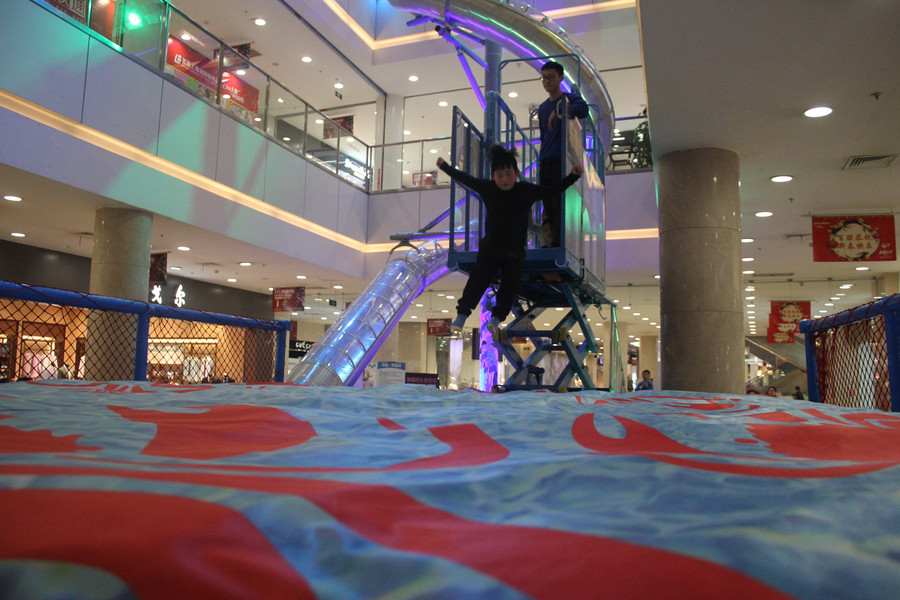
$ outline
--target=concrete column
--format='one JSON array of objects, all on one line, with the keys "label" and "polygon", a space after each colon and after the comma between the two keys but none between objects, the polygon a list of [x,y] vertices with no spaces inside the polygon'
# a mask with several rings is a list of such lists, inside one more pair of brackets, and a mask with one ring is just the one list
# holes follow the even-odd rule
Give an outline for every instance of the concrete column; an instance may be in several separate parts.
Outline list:
[{"label": "concrete column", "polygon": [[662,389],[661,378],[659,374],[658,353],[658,336],[640,336],[640,341],[638,361],[638,381],[640,381],[642,371],[646,369],[650,371],[653,381],[655,390]]},{"label": "concrete column", "polygon": [[[94,241],[89,288],[91,294],[144,301],[148,300],[152,221],[152,214],[140,210],[113,208],[100,208],[95,213]],[[136,317],[130,314],[90,311],[87,320],[85,365],[84,378],[88,380],[105,381],[134,379],[134,367],[136,340]]]},{"label": "concrete column", "polygon": [[91,294],[95,294],[143,301],[147,301],[149,292],[149,274],[153,217],[150,213],[140,210],[120,208],[99,208],[95,214],[94,238],[89,289]]},{"label": "concrete column", "polygon": [[667,389],[727,393],[743,393],[744,340],[741,295],[741,224],[739,182],[739,156],[733,151],[715,148],[700,148],[669,153],[661,157],[658,163],[659,226],[660,230],[661,378]]}]

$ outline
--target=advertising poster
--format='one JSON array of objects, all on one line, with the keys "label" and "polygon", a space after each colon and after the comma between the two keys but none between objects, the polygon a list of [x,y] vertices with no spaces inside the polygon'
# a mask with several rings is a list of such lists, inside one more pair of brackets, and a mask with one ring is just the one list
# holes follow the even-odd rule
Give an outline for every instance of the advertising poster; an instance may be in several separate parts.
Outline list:
[{"label": "advertising poster", "polygon": [[289,288],[274,288],[272,294],[272,307],[274,312],[290,312],[303,310],[305,301],[305,287],[291,287]]},{"label": "advertising poster", "polygon": [[376,362],[375,385],[378,386],[406,383],[406,366],[405,362]]},{"label": "advertising poster", "polygon": [[431,171],[425,171],[412,173],[412,183],[413,187],[431,186],[437,183],[438,172],[435,170]]},{"label": "advertising poster", "polygon": [[163,286],[167,285],[167,253],[156,253],[151,255],[149,277],[150,286],[157,285]]},{"label": "advertising poster", "polygon": [[451,319],[427,319],[427,336],[445,336],[450,335],[450,331]]},{"label": "advertising poster", "polygon": [[869,216],[812,217],[813,261],[818,262],[871,261],[895,261],[896,257],[895,224],[893,215],[876,215]]},{"label": "advertising poster", "polygon": [[332,139],[341,136],[352,134],[354,125],[354,115],[349,115],[347,116],[330,118],[330,120],[326,121],[323,126],[323,139]]},{"label": "advertising poster", "polygon": [[794,335],[799,329],[799,324],[801,320],[810,318],[811,312],[811,301],[772,301],[770,311],[767,339],[768,343],[794,343]]},{"label": "advertising poster", "polygon": [[[173,76],[186,86],[207,99],[214,102],[216,98],[218,59],[208,57],[179,40],[169,36],[166,58],[166,72]],[[259,91],[233,73],[227,72],[223,74],[222,93],[226,108],[240,118],[249,120],[258,113]]]}]

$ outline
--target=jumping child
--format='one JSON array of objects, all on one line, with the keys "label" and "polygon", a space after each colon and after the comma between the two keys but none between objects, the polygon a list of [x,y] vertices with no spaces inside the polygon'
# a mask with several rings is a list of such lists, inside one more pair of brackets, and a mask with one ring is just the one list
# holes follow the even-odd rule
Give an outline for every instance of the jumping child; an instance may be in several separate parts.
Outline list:
[{"label": "jumping child", "polygon": [[531,207],[535,202],[561,192],[578,180],[584,169],[579,163],[573,166],[570,174],[552,186],[542,186],[518,180],[519,172],[515,151],[496,145],[490,148],[491,179],[478,179],[452,167],[441,158],[437,158],[437,166],[452,178],[479,195],[485,207],[486,214],[484,227],[485,235],[480,241],[476,261],[457,306],[457,316],[450,326],[453,332],[458,333],[499,270],[500,283],[488,328],[495,336],[501,322],[509,315],[521,277],[525,255],[525,246]]}]

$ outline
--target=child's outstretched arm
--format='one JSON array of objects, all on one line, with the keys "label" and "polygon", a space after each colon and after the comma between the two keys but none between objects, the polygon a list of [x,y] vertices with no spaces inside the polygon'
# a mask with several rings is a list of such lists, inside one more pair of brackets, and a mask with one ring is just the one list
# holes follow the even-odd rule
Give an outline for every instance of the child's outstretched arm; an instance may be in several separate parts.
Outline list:
[{"label": "child's outstretched arm", "polygon": [[584,169],[582,164],[578,163],[572,165],[571,173],[580,176],[584,173]]},{"label": "child's outstretched arm", "polygon": [[480,180],[464,172],[454,168],[442,158],[438,157],[436,161],[438,168],[447,174],[453,179],[475,191],[480,193],[482,185],[490,184],[491,180]]}]

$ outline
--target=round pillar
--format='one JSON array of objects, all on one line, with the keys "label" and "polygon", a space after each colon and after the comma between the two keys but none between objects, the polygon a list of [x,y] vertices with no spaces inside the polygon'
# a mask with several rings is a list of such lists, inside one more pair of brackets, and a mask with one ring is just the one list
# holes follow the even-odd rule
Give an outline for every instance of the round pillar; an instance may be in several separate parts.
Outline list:
[{"label": "round pillar", "polygon": [[661,377],[666,389],[723,393],[744,393],[744,358],[743,313],[741,299],[741,225],[739,183],[739,156],[733,151],[715,148],[699,148],[666,154],[658,160],[658,178],[660,246]]},{"label": "round pillar", "polygon": [[[152,214],[140,210],[113,208],[100,208],[95,213],[94,242],[89,290],[93,294],[147,302],[149,293],[149,277],[152,223]],[[135,378],[135,357],[137,322],[135,315],[125,313],[89,311],[87,319],[85,364],[83,375],[84,379],[98,381],[131,380]]]},{"label": "round pillar", "polygon": [[144,301],[148,300],[152,226],[153,220],[152,214],[141,210],[118,208],[99,208],[95,214],[94,241],[91,268],[89,291],[93,294]]}]

